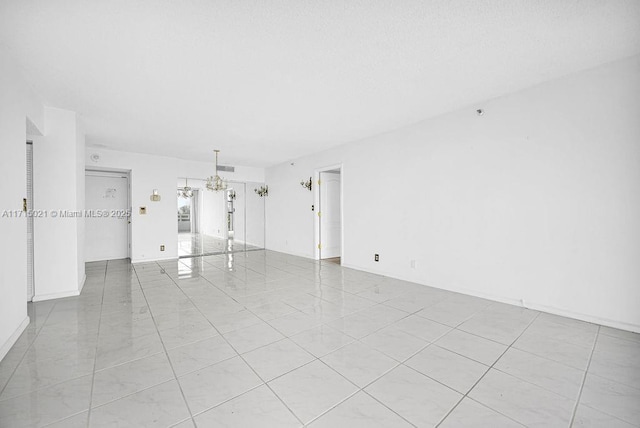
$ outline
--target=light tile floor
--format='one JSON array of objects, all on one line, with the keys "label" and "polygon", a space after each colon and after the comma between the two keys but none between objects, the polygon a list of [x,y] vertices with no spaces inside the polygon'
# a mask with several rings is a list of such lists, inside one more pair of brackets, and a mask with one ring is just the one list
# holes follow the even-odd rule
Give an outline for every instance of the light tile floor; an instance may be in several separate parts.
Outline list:
[{"label": "light tile floor", "polygon": [[124,260],[88,263],[86,285],[80,297],[29,304],[30,325],[0,364],[0,427],[166,426],[311,427],[508,426],[574,426],[623,427],[640,426],[640,335],[343,268],[337,264],[316,262],[269,251],[251,252],[132,265]]}]

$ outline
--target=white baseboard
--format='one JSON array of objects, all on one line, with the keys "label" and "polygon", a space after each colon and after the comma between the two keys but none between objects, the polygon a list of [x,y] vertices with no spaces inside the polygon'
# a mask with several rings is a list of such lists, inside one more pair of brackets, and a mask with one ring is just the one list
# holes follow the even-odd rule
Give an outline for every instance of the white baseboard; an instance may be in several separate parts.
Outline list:
[{"label": "white baseboard", "polygon": [[131,262],[132,264],[137,263],[155,262],[159,261],[178,260],[178,256],[174,256],[172,257],[161,258],[147,259],[132,259]]},{"label": "white baseboard", "polygon": [[556,315],[575,319],[591,323],[637,333],[640,333],[640,325],[600,317],[561,309],[544,305],[540,305],[536,303],[531,304],[527,303],[527,308]]},{"label": "white baseboard", "polygon": [[474,290],[452,287],[441,287],[430,284],[419,282],[414,278],[403,277],[385,272],[378,272],[365,269],[361,267],[342,263],[342,266],[360,271],[377,274],[443,290],[455,292],[475,297],[483,298],[489,300],[521,307],[574,319],[605,326],[633,332],[640,332],[640,325],[596,316],[568,310],[560,308],[512,298],[483,293]]},{"label": "white baseboard", "polygon": [[28,326],[30,322],[30,318],[27,316],[20,324],[14,332],[0,348],[0,362],[3,359],[16,342],[20,336]]},{"label": "white baseboard", "polygon": [[36,294],[33,298],[33,302],[36,302],[48,300],[69,297],[78,296],[81,292],[78,290],[70,290],[61,292],[45,294]]}]

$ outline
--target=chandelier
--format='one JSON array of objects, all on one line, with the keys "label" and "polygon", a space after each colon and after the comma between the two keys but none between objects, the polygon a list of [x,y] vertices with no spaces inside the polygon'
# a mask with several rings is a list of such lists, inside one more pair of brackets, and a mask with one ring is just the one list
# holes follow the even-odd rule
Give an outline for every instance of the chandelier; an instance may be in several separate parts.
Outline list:
[{"label": "chandelier", "polygon": [[218,156],[219,150],[214,150],[216,156],[215,167],[215,176],[211,176],[207,178],[206,186],[207,190],[212,191],[216,191],[216,192],[228,189],[226,181],[221,178],[218,174]]},{"label": "chandelier", "polygon": [[268,196],[268,186],[261,186],[260,188],[256,188],[254,189],[255,193],[262,197]]},{"label": "chandelier", "polygon": [[177,193],[178,197],[186,198],[190,198],[193,196],[193,192],[192,188],[188,185],[188,180],[189,179],[185,178],[185,186],[181,188],[178,188]]}]

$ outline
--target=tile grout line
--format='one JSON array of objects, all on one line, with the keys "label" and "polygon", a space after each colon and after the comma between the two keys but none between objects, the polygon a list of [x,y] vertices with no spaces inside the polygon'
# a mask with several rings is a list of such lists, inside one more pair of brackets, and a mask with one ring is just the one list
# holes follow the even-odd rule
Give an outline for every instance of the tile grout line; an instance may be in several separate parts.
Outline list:
[{"label": "tile grout line", "polygon": [[100,341],[100,332],[102,321],[102,312],[104,303],[104,299],[106,287],[107,273],[109,264],[109,260],[105,265],[104,271],[104,275],[102,287],[102,294],[100,302],[100,314],[98,320],[98,325],[96,335],[96,343],[94,361],[92,373],[91,387],[89,397],[88,409],[87,418],[87,427],[90,426],[92,406],[93,402],[93,392],[95,380],[95,375],[98,356],[98,349]]},{"label": "tile grout line", "polygon": [[[154,315],[148,300],[142,284],[138,275],[135,265],[132,265],[133,270],[141,290],[142,295],[149,310],[151,318],[156,330],[156,334],[157,334],[163,348],[165,357],[166,357],[173,374],[176,383],[179,389],[188,412],[192,421],[193,421],[193,414],[187,400],[172,363],[169,357],[166,346],[158,328]],[[156,262],[154,263],[161,268],[161,271],[166,273],[164,268]],[[177,422],[181,423],[182,421]],[[170,382],[170,380],[166,382]]]},{"label": "tile grout line", "polygon": [[[425,341],[427,344],[402,361],[399,361],[394,358],[392,358],[397,364],[364,386],[362,388],[323,361],[322,358],[329,354],[345,347],[354,342],[363,343],[359,340],[365,337],[370,336],[400,321],[416,314],[425,308],[421,308],[413,312],[407,313],[406,311],[384,304],[397,296],[379,302],[372,300],[347,292],[348,293],[354,296],[369,300],[373,303],[370,307],[359,310],[347,315],[348,316],[379,306],[383,306],[386,308],[394,309],[405,313],[404,316],[385,325],[378,329],[373,331],[366,335],[360,338],[353,337],[341,331],[328,326],[329,327],[355,340],[350,343],[330,352],[322,357],[317,357],[313,354],[314,359],[300,366],[280,375],[275,378],[270,380],[270,382],[276,379],[314,362],[319,361],[341,377],[358,388],[354,393],[346,397],[339,402],[315,417],[304,425],[306,426],[346,401],[358,393],[361,392],[365,393],[390,411],[409,423],[414,426],[416,426],[392,409],[372,396],[366,391],[363,389],[369,386],[382,377],[403,364],[404,361],[406,361],[433,344],[434,341]],[[242,305],[246,310],[266,323],[285,337],[280,340],[289,339],[296,345],[305,352],[310,353],[302,347],[295,341],[291,339],[291,336],[286,335],[261,317],[253,312],[252,310],[244,305]],[[425,319],[448,328],[446,332],[434,339],[437,340],[456,328],[442,324],[437,321]],[[320,325],[295,333],[299,334],[327,324],[329,323],[321,323]],[[227,293],[216,286],[207,278],[204,279],[211,284],[222,291],[235,301],[241,304]],[[289,408],[271,388],[266,381],[265,383],[287,408]],[[404,332],[407,334],[418,339],[425,340],[410,333]],[[434,379],[434,381],[448,388],[451,388]],[[297,308],[292,306],[295,309],[302,313],[306,313]],[[371,286],[366,289],[374,288],[376,285]],[[330,301],[320,298],[320,299],[330,303]],[[312,294],[304,292],[312,297]],[[268,346],[270,345],[268,344],[261,347]],[[335,289],[340,290],[336,286]],[[413,370],[412,368],[408,367],[409,369]],[[471,317],[476,314],[474,313]],[[419,372],[418,373],[425,375]]]},{"label": "tile grout line", "polygon": [[569,427],[573,426],[582,395],[584,387],[589,370],[593,357],[593,356],[600,334],[601,327],[598,325],[597,333],[592,347],[587,366],[584,372],[579,392],[575,402],[570,421]]},{"label": "tile grout line", "polygon": [[[282,400],[268,384],[243,357],[237,350],[208,318],[204,314],[189,295],[185,292],[175,280],[174,278],[168,275],[172,280],[177,288],[182,292],[198,311],[216,331],[223,340],[235,351],[237,355],[244,363],[262,382],[262,383],[236,396],[232,397],[228,400],[217,404],[214,406],[197,413],[199,415],[219,406],[231,400],[236,398],[264,385],[268,388],[297,420],[304,425],[304,424],[292,410]],[[214,287],[230,297],[227,293],[222,290],[206,278],[202,277]],[[194,415],[191,415],[195,425]],[[215,363],[206,367],[210,367],[218,363]],[[176,377],[176,381],[179,383]]]},{"label": "tile grout line", "polygon": [[[20,358],[18,362],[12,371],[4,386],[0,390],[0,395],[4,392],[15,374],[17,370],[23,362],[27,354],[41,333],[42,329],[45,325],[57,303],[54,304],[49,311],[41,328],[37,330],[36,334],[25,350],[24,354]],[[19,396],[25,395],[34,391],[32,391],[25,393],[17,395]],[[4,401],[16,397],[5,398],[0,401]],[[15,346],[15,342],[14,344],[11,349]],[[39,388],[38,390],[43,388]]]},{"label": "tile grout line", "polygon": [[[473,400],[473,398],[467,396],[468,394],[475,389],[475,388],[493,368],[498,361],[509,351],[513,345],[528,329],[533,323],[540,315],[540,311],[536,313],[536,314],[523,330],[500,355],[496,360],[471,387],[449,411],[438,423],[436,426],[436,428],[440,426],[451,414],[460,404],[464,399],[469,398]],[[486,407],[503,416],[522,425],[521,423],[506,415],[492,408],[480,403]]]}]

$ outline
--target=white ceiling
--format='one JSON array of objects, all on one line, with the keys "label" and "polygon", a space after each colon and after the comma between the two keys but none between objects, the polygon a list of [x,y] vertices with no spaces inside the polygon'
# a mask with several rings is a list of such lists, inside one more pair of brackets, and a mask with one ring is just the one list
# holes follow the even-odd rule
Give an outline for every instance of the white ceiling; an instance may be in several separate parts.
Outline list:
[{"label": "white ceiling", "polygon": [[640,0],[465,0],[361,0],[183,1],[155,0],[0,0],[0,43],[6,46],[47,105],[79,111],[85,124],[88,145],[186,158],[213,160],[213,148],[221,148],[221,163],[267,166],[336,145],[380,133],[557,77],[640,52]]}]

